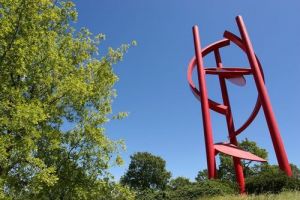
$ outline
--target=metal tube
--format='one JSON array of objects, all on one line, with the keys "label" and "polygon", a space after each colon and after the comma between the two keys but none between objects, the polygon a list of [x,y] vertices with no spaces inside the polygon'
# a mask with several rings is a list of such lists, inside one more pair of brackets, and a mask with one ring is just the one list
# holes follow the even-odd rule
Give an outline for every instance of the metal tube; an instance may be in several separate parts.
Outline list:
[{"label": "metal tube", "polygon": [[246,49],[246,51],[251,68],[253,70],[253,74],[256,85],[260,98],[263,109],[269,130],[275,151],[279,166],[283,171],[285,171],[288,176],[292,176],[292,172],[288,160],[283,143],[280,133],[278,125],[275,118],[274,112],[273,112],[270,99],[268,95],[266,87],[264,83],[263,79],[252,45],[246,29],[245,25],[241,16],[236,16],[236,20],[242,39]]},{"label": "metal tube", "polygon": [[[230,143],[235,145],[237,146],[238,144],[235,133],[235,129],[232,114],[230,102],[227,88],[225,78],[219,76],[219,80],[222,94],[223,102],[226,107],[227,105],[227,112],[226,117],[227,127],[230,139]],[[236,157],[233,157],[234,168],[235,168],[236,179],[239,185],[239,189],[241,194],[245,193],[245,182],[244,177],[242,164],[240,159]],[[222,62],[220,54],[219,49],[217,49],[214,51],[217,68],[222,68]]]},{"label": "metal tube", "polygon": [[215,169],[215,153],[213,141],[211,122],[210,116],[209,109],[208,97],[206,89],[205,72],[204,70],[203,63],[201,48],[200,40],[199,31],[197,26],[193,26],[193,32],[195,51],[197,66],[197,72],[199,84],[200,97],[201,103],[202,114],[203,122],[204,134],[206,147],[207,165],[208,173],[208,177],[209,179],[214,178],[216,178]]}]

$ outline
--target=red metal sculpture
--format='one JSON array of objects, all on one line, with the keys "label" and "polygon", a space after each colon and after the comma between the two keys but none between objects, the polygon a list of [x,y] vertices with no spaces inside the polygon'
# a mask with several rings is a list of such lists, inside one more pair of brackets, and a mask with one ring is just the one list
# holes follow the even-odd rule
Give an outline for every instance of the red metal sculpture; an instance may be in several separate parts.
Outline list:
[{"label": "red metal sculpture", "polygon": [[[264,81],[264,74],[260,62],[255,54],[244,23],[241,16],[237,16],[236,20],[241,36],[241,38],[228,31],[224,31],[224,39],[218,41],[202,49],[200,43],[200,39],[197,25],[193,27],[193,31],[195,50],[195,55],[191,60],[188,67],[188,81],[193,94],[200,100],[201,104],[206,151],[208,174],[209,179],[217,178],[217,174],[215,156],[220,152],[232,156],[237,180],[241,194],[245,192],[245,184],[242,165],[240,159],[244,159],[265,162],[266,160],[254,155],[239,148],[236,137],[250,125],[257,115],[262,106],[264,113],[280,168],[289,176],[291,176],[291,170],[278,127]],[[252,75],[254,79],[258,93],[256,104],[252,113],[243,125],[237,129],[235,128],[226,84],[226,80],[240,86],[245,85],[246,81],[244,75]],[[223,67],[219,49],[224,47],[230,45],[230,42],[235,43],[247,56],[251,68],[233,68]],[[213,139],[210,115],[210,109],[225,116],[228,130],[230,143],[218,143],[214,144]],[[217,75],[219,79],[222,95],[223,103],[221,104],[209,99],[208,97],[205,76],[208,75]],[[216,62],[216,68],[204,68],[203,58],[213,51]],[[199,84],[199,91],[195,86],[192,79],[192,72],[196,65]]]}]

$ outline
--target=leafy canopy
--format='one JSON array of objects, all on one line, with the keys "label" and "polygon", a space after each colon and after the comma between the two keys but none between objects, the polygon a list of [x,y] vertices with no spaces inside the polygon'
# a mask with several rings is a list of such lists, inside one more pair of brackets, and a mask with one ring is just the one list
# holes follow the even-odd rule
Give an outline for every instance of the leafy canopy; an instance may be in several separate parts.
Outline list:
[{"label": "leafy canopy", "polygon": [[192,184],[188,178],[183,177],[179,176],[181,177],[178,177],[174,179],[172,179],[169,183],[170,188],[175,190],[180,188],[183,187],[188,186]]},{"label": "leafy canopy", "polygon": [[[94,35],[84,28],[77,32],[70,24],[76,22],[77,14],[74,5],[71,1],[57,0],[0,0],[0,136],[0,198],[25,199],[94,199],[102,195],[104,199],[110,199],[104,194],[113,194],[115,199],[125,193],[130,200],[130,193],[126,188],[116,185],[110,181],[111,176],[107,171],[112,165],[121,164],[122,160],[117,154],[123,146],[122,141],[112,141],[105,134],[104,124],[109,121],[109,117],[112,112],[111,103],[116,94],[113,87],[118,78],[112,70],[112,65],[120,61],[130,45],[126,44],[116,49],[109,48],[108,53],[100,58],[97,45],[106,37],[102,34]],[[63,125],[67,122],[73,126],[71,130],[63,131]],[[122,113],[114,118],[120,118],[126,114]]]},{"label": "leafy canopy", "polygon": [[129,186],[133,188],[141,190],[152,189],[162,190],[166,188],[168,182],[171,176],[171,173],[167,171],[165,167],[166,163],[161,157],[153,155],[147,152],[138,152],[131,156],[131,161],[128,169],[124,176],[121,179],[121,183]]}]

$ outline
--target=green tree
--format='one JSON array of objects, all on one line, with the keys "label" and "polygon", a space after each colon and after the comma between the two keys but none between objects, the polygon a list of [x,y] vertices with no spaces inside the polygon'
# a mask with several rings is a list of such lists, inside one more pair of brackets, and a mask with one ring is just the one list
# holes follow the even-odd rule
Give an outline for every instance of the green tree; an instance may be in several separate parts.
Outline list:
[{"label": "green tree", "polygon": [[171,189],[175,189],[175,190],[180,188],[183,187],[188,186],[192,184],[188,178],[182,177],[178,177],[176,178],[171,180],[169,184],[169,185]]},{"label": "green tree", "polygon": [[165,189],[169,180],[171,176],[171,173],[167,171],[165,167],[166,163],[161,157],[153,155],[147,152],[138,152],[131,156],[131,161],[128,169],[124,176],[121,179],[121,183],[123,184],[139,190],[154,189],[161,190]]},{"label": "green tree", "polygon": [[[261,168],[261,172],[264,173],[275,173],[279,171],[280,171],[280,169],[278,165],[265,165]],[[296,179],[300,180],[300,170],[297,166],[297,165],[290,163],[290,165],[292,172],[292,177]]]},{"label": "green tree", "polygon": [[198,172],[197,176],[196,176],[195,180],[198,182],[204,181],[208,179],[208,173],[207,169],[205,169],[203,170]]},{"label": "green tree", "polygon": [[300,180],[300,169],[294,164],[290,164],[292,172],[292,176],[295,178]]},{"label": "green tree", "polygon": [[[105,134],[104,124],[112,118],[121,118],[124,113],[111,117],[112,110],[111,103],[116,94],[113,87],[118,78],[113,72],[112,65],[120,61],[130,45],[126,44],[116,49],[109,48],[107,54],[101,57],[98,54],[98,45],[104,38],[104,34],[94,35],[84,28],[77,32],[71,25],[76,21],[77,15],[74,5],[71,1],[63,0],[0,0],[0,117],[0,197],[15,199],[124,199],[123,194],[130,199],[132,195],[127,189],[116,184],[111,181],[111,176],[107,171],[112,165],[121,164],[122,160],[117,154],[123,147],[122,141],[112,141]],[[72,125],[72,129],[63,131],[62,125],[67,122]]]}]

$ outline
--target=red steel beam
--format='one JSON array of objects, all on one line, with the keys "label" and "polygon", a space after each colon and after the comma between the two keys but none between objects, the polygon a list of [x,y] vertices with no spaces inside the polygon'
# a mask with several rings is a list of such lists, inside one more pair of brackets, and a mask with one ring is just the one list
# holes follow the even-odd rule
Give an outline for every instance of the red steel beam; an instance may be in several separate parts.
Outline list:
[{"label": "red steel beam", "polygon": [[199,84],[200,95],[202,114],[203,122],[204,134],[205,138],[206,152],[207,161],[208,177],[209,179],[214,178],[216,178],[215,161],[215,153],[213,141],[211,122],[209,110],[209,106],[208,97],[206,89],[205,73],[203,65],[203,61],[201,47],[200,40],[199,31],[197,26],[193,26],[193,32],[195,51],[197,66],[197,72]]},{"label": "red steel beam", "polygon": [[[221,89],[222,96],[224,105],[227,106],[228,111],[226,115],[226,119],[228,132],[230,137],[230,143],[236,145],[237,147],[238,143],[235,134],[235,130],[234,123],[232,115],[230,102],[227,89],[225,78],[219,76],[219,80]],[[240,194],[241,193],[245,193],[245,181],[243,172],[243,168],[239,157],[232,157],[233,159],[234,166],[236,175],[236,179],[239,185]],[[222,68],[222,62],[220,54],[218,49],[214,51],[217,68]]]},{"label": "red steel beam", "polygon": [[275,118],[274,112],[273,112],[270,99],[268,95],[266,87],[264,83],[262,74],[257,60],[245,25],[241,16],[236,16],[236,20],[241,36],[243,43],[245,47],[249,62],[252,69],[254,78],[259,95],[267,123],[273,144],[278,162],[279,166],[289,177],[292,173],[288,160],[280,133],[278,125]]}]

